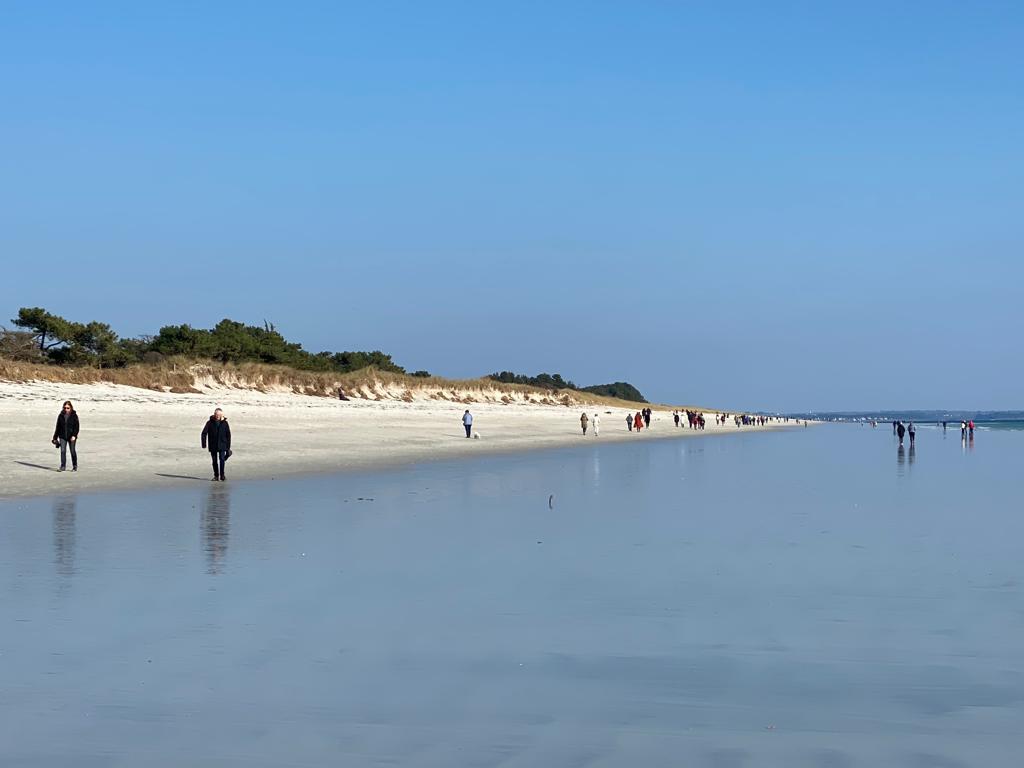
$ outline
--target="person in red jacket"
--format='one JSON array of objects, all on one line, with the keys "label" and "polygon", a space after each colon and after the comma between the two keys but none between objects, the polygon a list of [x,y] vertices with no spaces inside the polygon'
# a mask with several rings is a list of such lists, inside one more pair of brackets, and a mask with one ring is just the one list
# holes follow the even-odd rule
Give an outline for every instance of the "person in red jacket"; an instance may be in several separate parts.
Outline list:
[{"label": "person in red jacket", "polygon": [[635,431],[640,432],[643,426],[643,419],[642,415],[638,410],[634,417],[634,423]]}]

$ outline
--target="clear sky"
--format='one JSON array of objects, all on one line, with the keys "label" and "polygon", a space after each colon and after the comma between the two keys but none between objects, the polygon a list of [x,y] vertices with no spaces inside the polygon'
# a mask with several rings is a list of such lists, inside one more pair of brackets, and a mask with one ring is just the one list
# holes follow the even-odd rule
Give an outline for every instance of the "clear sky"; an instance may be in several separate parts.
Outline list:
[{"label": "clear sky", "polygon": [[1024,4],[1017,2],[512,2],[376,2],[8,3],[0,30],[0,320],[35,304],[75,320],[103,320],[128,337],[182,322],[208,328],[223,317],[275,326],[310,350],[383,349],[408,368],[463,378],[502,369],[558,372],[582,385],[627,379],[656,400],[768,409],[909,407],[1022,408],[1024,295]]}]

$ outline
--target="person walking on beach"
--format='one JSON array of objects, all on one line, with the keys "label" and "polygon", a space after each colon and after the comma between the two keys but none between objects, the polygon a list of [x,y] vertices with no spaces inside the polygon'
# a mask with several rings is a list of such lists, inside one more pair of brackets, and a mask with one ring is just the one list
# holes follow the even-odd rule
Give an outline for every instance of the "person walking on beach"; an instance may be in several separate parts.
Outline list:
[{"label": "person walking on beach", "polygon": [[915,445],[916,431],[915,424],[911,421],[908,426],[908,430],[910,441],[910,445],[912,449]]},{"label": "person walking on beach", "polygon": [[225,481],[225,463],[232,453],[231,448],[231,434],[229,426],[221,408],[217,408],[211,416],[201,434],[201,445],[210,452],[214,475],[212,481]]},{"label": "person walking on beach", "polygon": [[79,418],[70,401],[65,401],[57,418],[55,430],[52,439],[52,445],[60,447],[60,471],[66,471],[66,455],[69,447],[72,461],[72,471],[77,471],[77,456],[76,445],[80,427]]},{"label": "person walking on beach", "polygon": [[634,423],[635,431],[639,433],[643,426],[643,418],[641,412],[637,411],[634,417]]},{"label": "person walking on beach", "polygon": [[585,437],[587,432],[588,424],[588,415],[584,412],[580,418],[580,422],[582,430],[583,436]]},{"label": "person walking on beach", "polygon": [[972,418],[968,423],[969,439],[973,440],[974,437],[975,425]]},{"label": "person walking on beach", "polygon": [[627,413],[626,420],[628,431],[633,432],[634,419],[632,414]]},{"label": "person walking on beach", "polygon": [[600,420],[598,413],[595,413],[592,420],[593,431],[594,437],[599,437]]},{"label": "person walking on beach", "polygon": [[961,438],[964,439],[966,438],[966,431],[967,425],[965,420],[961,420]]},{"label": "person walking on beach", "polygon": [[679,415],[678,410],[674,410],[673,413],[674,424],[677,428],[679,427],[680,419]]},{"label": "person walking on beach", "polygon": [[649,428],[652,416],[652,412],[650,408],[645,408],[642,412],[644,422],[646,427]]},{"label": "person walking on beach", "polygon": [[472,433],[473,417],[469,410],[466,409],[462,418],[462,423],[465,429],[465,437],[470,438]]},{"label": "person walking on beach", "polygon": [[899,442],[899,446],[902,447],[904,440],[905,428],[901,421],[897,421],[897,434]]}]

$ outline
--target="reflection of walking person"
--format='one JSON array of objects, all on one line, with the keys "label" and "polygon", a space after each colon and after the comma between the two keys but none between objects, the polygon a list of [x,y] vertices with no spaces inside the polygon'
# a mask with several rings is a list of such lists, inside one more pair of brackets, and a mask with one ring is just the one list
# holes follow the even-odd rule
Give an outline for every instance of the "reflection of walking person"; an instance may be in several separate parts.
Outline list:
[{"label": "reflection of walking person", "polygon": [[212,481],[226,480],[224,471],[226,461],[231,455],[231,435],[230,428],[221,409],[217,408],[204,427],[201,436],[201,444],[204,449],[208,447],[211,457],[214,475]]},{"label": "reflection of walking person", "polygon": [[471,436],[473,421],[473,416],[467,408],[464,413],[462,420],[463,425],[465,429],[465,433],[466,438],[470,438]]},{"label": "reflection of walking person", "polygon": [[588,425],[588,417],[586,413],[583,413],[580,418],[580,422],[582,430],[583,435],[586,436]]},{"label": "reflection of walking person", "polygon": [[599,414],[595,413],[592,420],[593,432],[594,436],[597,437],[599,436],[600,421]]},{"label": "reflection of walking person", "polygon": [[222,568],[227,552],[230,522],[230,496],[228,487],[209,486],[206,502],[201,517],[201,526],[203,546],[207,556],[207,573],[212,574],[218,574]]},{"label": "reflection of walking person", "polygon": [[68,448],[70,448],[72,463],[72,471],[77,471],[77,458],[76,445],[80,427],[79,419],[70,401],[65,401],[57,418],[55,430],[51,442],[60,448],[60,471],[66,471],[66,456]]}]

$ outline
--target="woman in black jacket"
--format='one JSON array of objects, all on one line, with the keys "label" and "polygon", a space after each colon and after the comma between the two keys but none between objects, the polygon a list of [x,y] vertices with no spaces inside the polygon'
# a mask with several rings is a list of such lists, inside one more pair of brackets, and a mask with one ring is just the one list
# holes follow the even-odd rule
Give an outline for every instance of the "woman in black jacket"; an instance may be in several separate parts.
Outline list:
[{"label": "woman in black jacket", "polygon": [[60,447],[60,471],[66,471],[66,456],[68,447],[70,447],[72,462],[72,471],[77,471],[77,458],[76,445],[80,427],[79,418],[70,401],[65,401],[61,411],[57,418],[55,430],[52,440],[53,445]]}]

